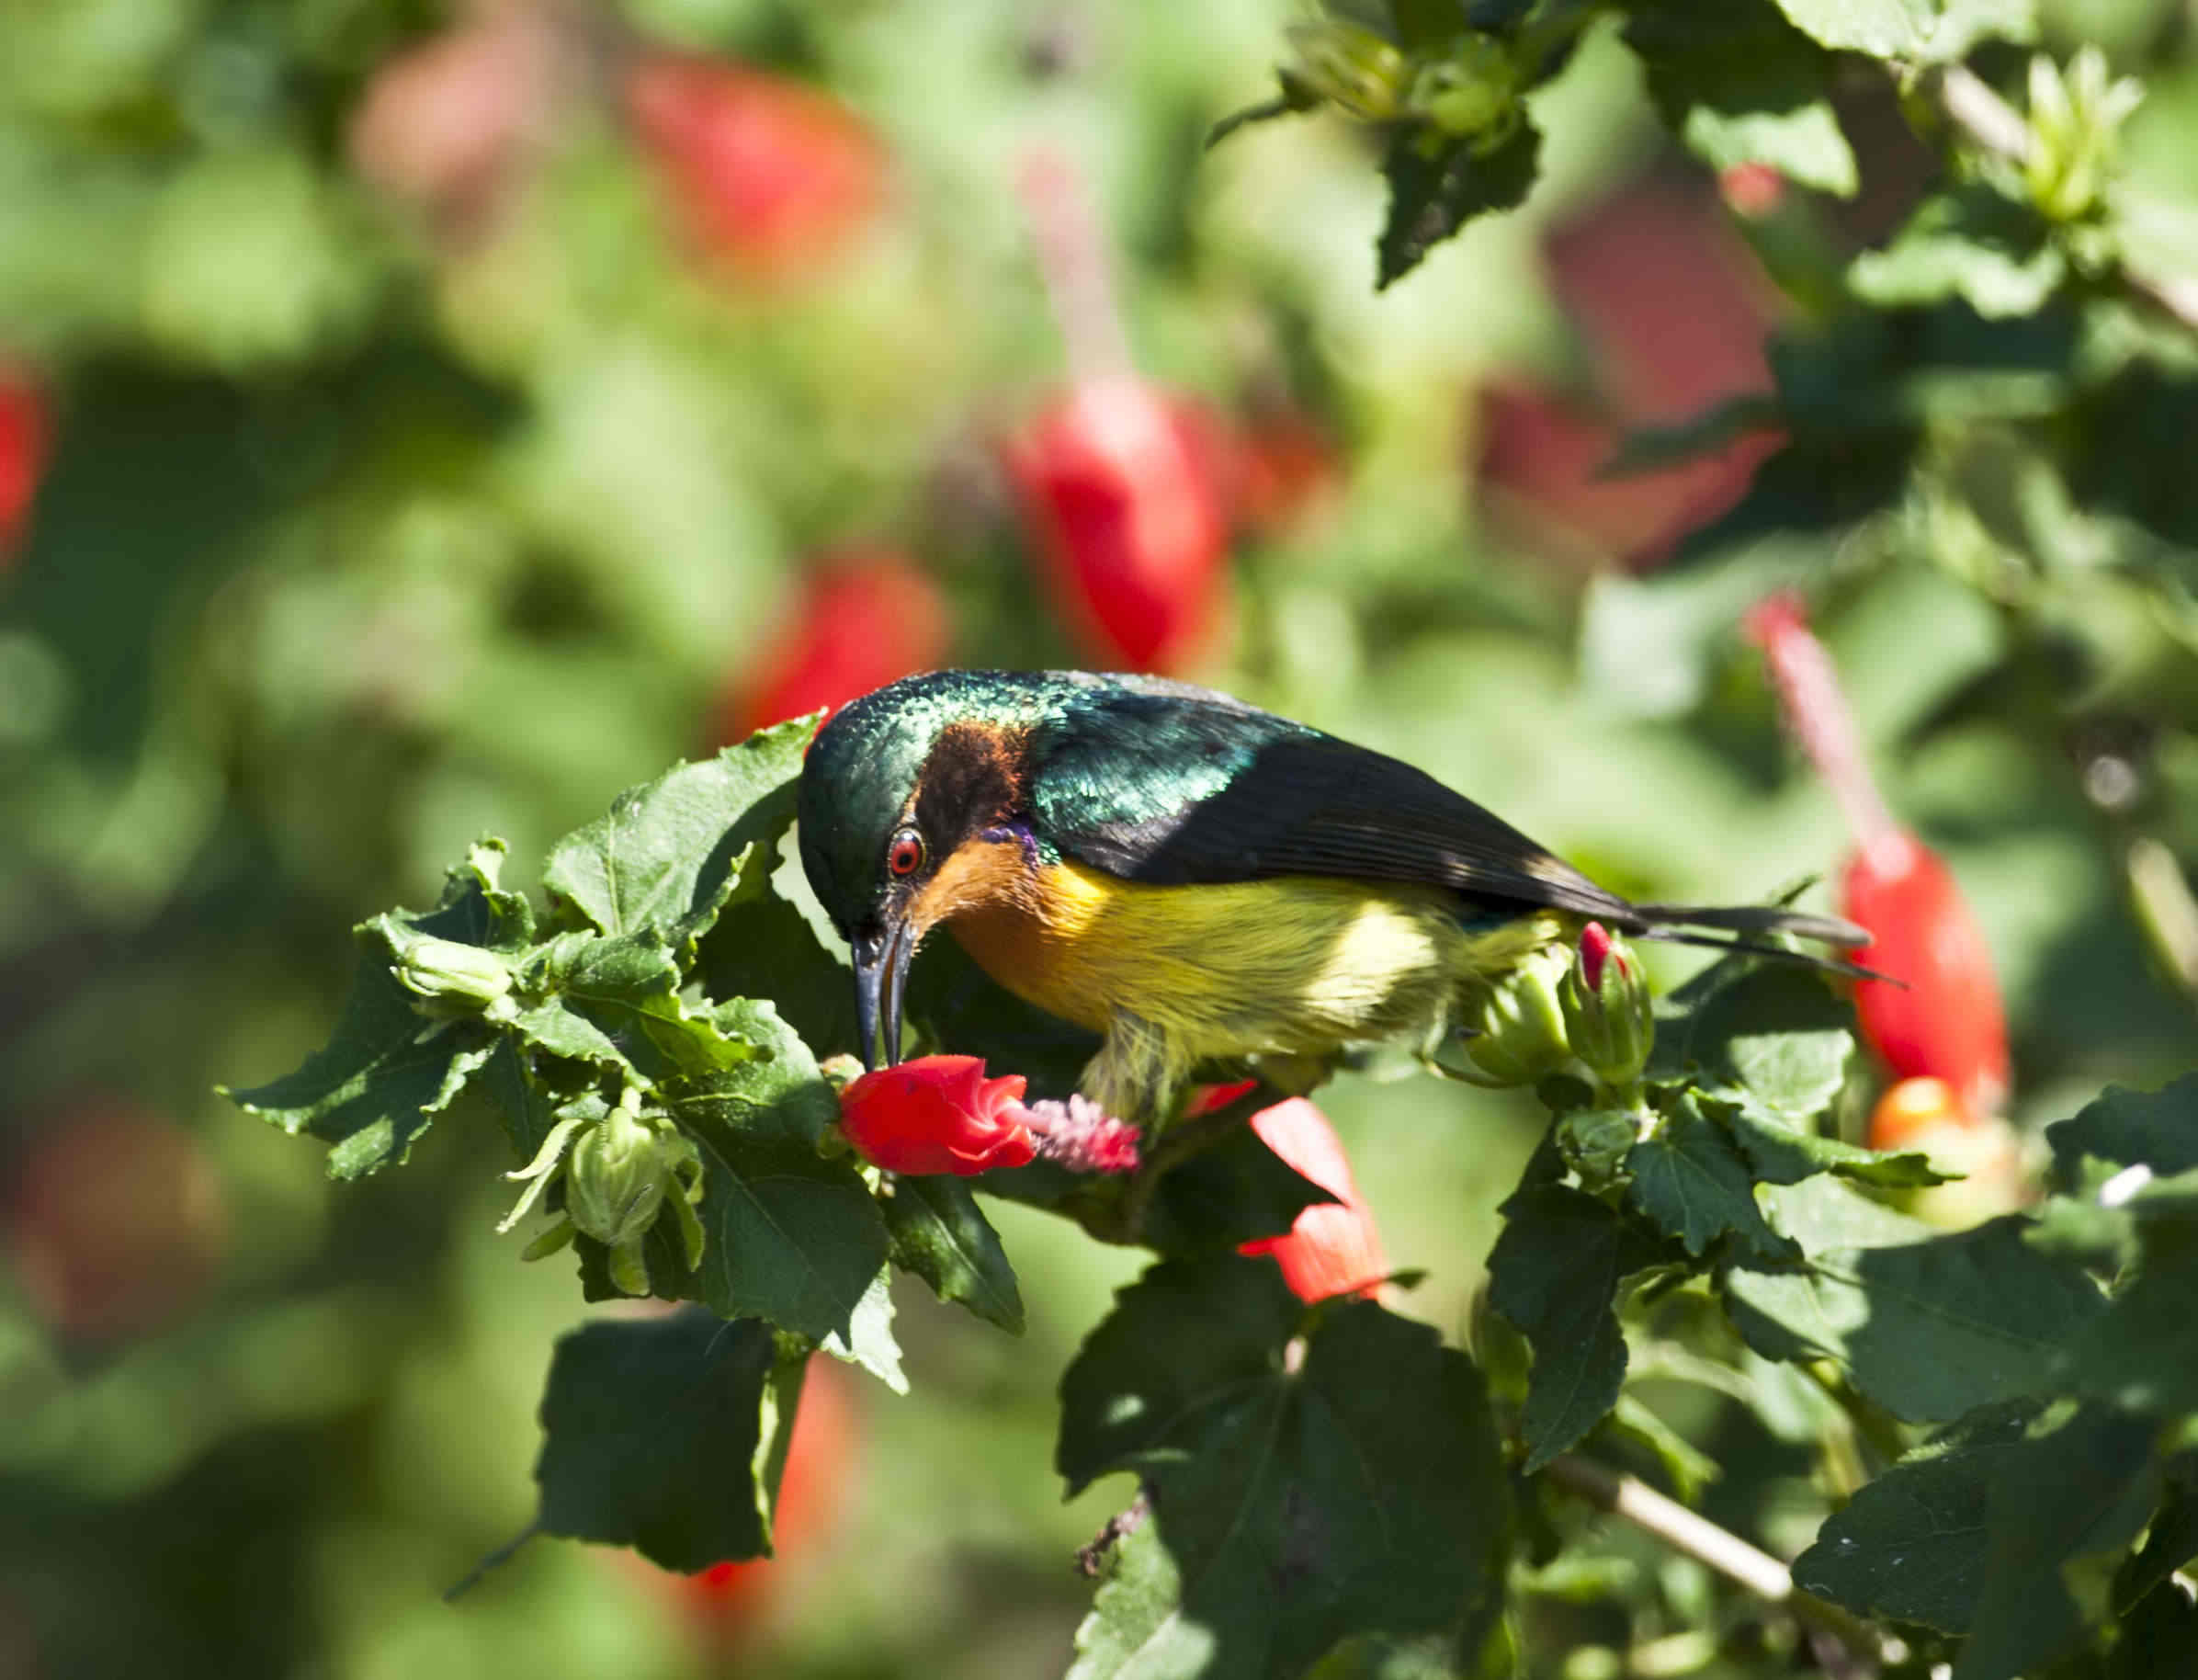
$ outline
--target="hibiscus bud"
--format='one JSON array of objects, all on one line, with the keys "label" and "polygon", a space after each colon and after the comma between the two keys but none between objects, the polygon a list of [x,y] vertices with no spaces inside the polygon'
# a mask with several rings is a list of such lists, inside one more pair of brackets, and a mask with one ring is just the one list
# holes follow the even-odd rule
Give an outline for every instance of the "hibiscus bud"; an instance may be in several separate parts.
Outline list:
[{"label": "hibiscus bud", "polygon": [[1571,1056],[1558,988],[1570,960],[1562,946],[1550,946],[1533,952],[1487,994],[1462,1024],[1467,1035],[1464,1050],[1470,1070],[1460,1070],[1469,1081],[1504,1086],[1531,1084],[1562,1066]]},{"label": "hibiscus bud", "polygon": [[1622,1089],[1637,1083],[1653,1042],[1653,1017],[1648,992],[1638,959],[1598,924],[1591,922],[1581,933],[1576,962],[1567,971],[1558,991],[1567,1038],[1572,1052],[1608,1086]]},{"label": "hibiscus bud", "polygon": [[1293,72],[1306,85],[1354,117],[1370,121],[1387,121],[1398,116],[1410,65],[1395,45],[1373,30],[1344,21],[1325,19],[1290,24],[1285,32],[1297,58]]},{"label": "hibiscus bud", "polygon": [[576,1231],[609,1246],[611,1279],[627,1294],[646,1295],[650,1288],[640,1244],[663,1210],[669,1192],[677,1187],[684,1244],[690,1265],[700,1261],[700,1228],[690,1205],[700,1193],[701,1165],[696,1144],[682,1133],[642,1118],[630,1099],[583,1132],[573,1144],[566,1171],[566,1212]]},{"label": "hibiscus bud", "polygon": [[1037,1152],[1022,1097],[1027,1083],[1019,1074],[986,1078],[982,1061],[975,1057],[943,1055],[919,1058],[867,1073],[841,1092],[842,1131],[864,1157],[886,1171],[912,1175],[948,1173],[963,1176],[1028,1164]]},{"label": "hibiscus bud", "polygon": [[477,946],[436,938],[421,938],[406,948],[394,970],[401,983],[421,999],[448,1006],[434,1013],[477,1014],[510,991],[513,980],[508,965],[497,953]]},{"label": "hibiscus bud", "polygon": [[1295,1096],[1259,1112],[1249,1122],[1261,1139],[1282,1161],[1339,1199],[1308,1206],[1299,1211],[1289,1233],[1244,1243],[1239,1252],[1250,1255],[1269,1254],[1276,1260],[1292,1292],[1309,1302],[1343,1294],[1373,1296],[1389,1271],[1371,1211],[1359,1193],[1344,1149],[1325,1117],[1310,1100]]}]

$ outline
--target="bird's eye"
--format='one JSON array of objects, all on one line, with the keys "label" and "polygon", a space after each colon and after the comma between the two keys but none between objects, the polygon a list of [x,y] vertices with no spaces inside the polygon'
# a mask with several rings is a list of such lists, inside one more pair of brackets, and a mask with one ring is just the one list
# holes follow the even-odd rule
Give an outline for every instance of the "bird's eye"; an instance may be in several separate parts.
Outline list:
[{"label": "bird's eye", "polygon": [[926,851],[922,838],[913,829],[902,829],[894,835],[889,845],[887,857],[889,869],[894,876],[904,877],[912,874],[921,867]]}]

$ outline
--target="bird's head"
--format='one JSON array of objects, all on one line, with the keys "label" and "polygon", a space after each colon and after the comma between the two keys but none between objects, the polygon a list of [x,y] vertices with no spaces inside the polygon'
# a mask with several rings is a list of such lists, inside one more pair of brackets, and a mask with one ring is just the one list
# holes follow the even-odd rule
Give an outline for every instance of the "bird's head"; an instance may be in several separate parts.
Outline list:
[{"label": "bird's head", "polygon": [[1026,873],[1035,846],[1022,814],[1023,753],[1036,712],[1030,683],[1008,674],[949,671],[904,679],[851,703],[830,719],[810,749],[801,778],[799,816],[802,862],[813,891],[853,953],[861,1049],[866,1066],[875,1066],[879,1027],[888,1064],[900,1061],[901,995],[910,963],[923,935],[937,922],[1003,888],[1013,874]]}]

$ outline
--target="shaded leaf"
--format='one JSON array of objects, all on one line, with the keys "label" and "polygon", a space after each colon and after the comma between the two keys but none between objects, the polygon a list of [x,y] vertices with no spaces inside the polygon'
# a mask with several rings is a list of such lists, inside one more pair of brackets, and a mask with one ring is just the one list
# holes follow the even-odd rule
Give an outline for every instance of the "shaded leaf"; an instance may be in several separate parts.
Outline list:
[{"label": "shaded leaf", "polygon": [[2157,1092],[2144,1093],[2113,1085],[2071,1118],[2050,1125],[2045,1133],[2064,1182],[2074,1183],[2083,1157],[2090,1156],[2123,1166],[2143,1164],[2162,1177],[2198,1168],[2198,1071],[2181,1076]]},{"label": "shaded leaf", "polygon": [[1940,0],[1778,0],[1779,6],[1794,25],[1825,47],[1864,53],[1879,59],[1917,57],[1937,29]]},{"label": "shaded leaf", "polygon": [[552,1535],[634,1547],[663,1568],[690,1572],[721,1560],[756,1557],[768,1551],[772,1492],[757,1470],[777,1455],[776,1436],[791,1425],[791,1407],[773,1408],[775,1430],[765,1428],[765,1399],[775,1375],[776,1345],[768,1328],[753,1321],[728,1324],[691,1309],[664,1318],[594,1322],[558,1340],[540,1411],[545,1440],[534,1471],[540,1491],[539,1528]]},{"label": "shaded leaf", "polygon": [[1664,1120],[1656,1134],[1634,1145],[1626,1157],[1628,1204],[1670,1236],[1680,1240],[1689,1254],[1699,1255],[1715,1241],[1730,1234],[1739,1251],[1770,1260],[1798,1256],[1798,1248],[1769,1228],[1756,1204],[1748,1164],[1725,1129],[1705,1116],[1690,1093]]},{"label": "shaded leaf", "polygon": [[1522,1425],[1529,1452],[1525,1469],[1536,1470],[1577,1441],[1613,1408],[1623,1383],[1628,1356],[1615,1308],[1622,1281],[1663,1258],[1658,1244],[1598,1199],[1562,1186],[1537,1186],[1519,1191],[1505,1205],[1506,1225],[1489,1259],[1490,1300],[1497,1311],[1526,1337],[1535,1354]]},{"label": "shaded leaf", "polygon": [[1953,1419],[1979,1405],[2049,1391],[2065,1346],[2105,1304],[2082,1270],[2039,1254],[2022,1240],[2026,1220],[2011,1215],[1967,1232],[1914,1243],[1815,1252],[1799,1263],[1779,1267],[1733,1266],[1719,1274],[1729,1313],[1751,1346],[1767,1357],[1784,1360],[1833,1359],[1848,1368],[1859,1389],[1899,1417],[1912,1421]]},{"label": "shaded leaf", "polygon": [[1434,144],[1438,137],[1414,125],[1399,125],[1391,134],[1383,170],[1390,187],[1389,210],[1377,246],[1377,288],[1385,288],[1415,267],[1433,246],[1453,235],[1477,215],[1514,208],[1526,199],[1537,171],[1539,135],[1530,122],[1524,122],[1513,135],[1484,155],[1467,139]]},{"label": "shaded leaf", "polygon": [[721,917],[698,943],[694,972],[708,997],[767,997],[818,1057],[857,1052],[852,969],[821,943],[800,911],[767,885],[754,899],[742,902],[735,913]]},{"label": "shaded leaf", "polygon": [[1861,1488],[1844,1508],[1827,1517],[1813,1544],[1793,1564],[1796,1584],[1864,1615],[1909,1622],[1955,1635],[1969,1631],[1983,1583],[1987,1545],[1987,1505],[1994,1481],[2020,1471],[2029,1449],[2025,1436],[2036,1408],[2023,1403],[1982,1409]]},{"label": "shaded leaf", "polygon": [[870,1371],[897,1394],[907,1394],[909,1387],[901,1361],[901,1352],[891,1328],[894,1312],[890,1293],[890,1269],[880,1269],[853,1312],[846,1331],[836,1331],[820,1343],[822,1351]]},{"label": "shaded leaf", "polygon": [[1499,1590],[1509,1516],[1500,1453],[1479,1373],[1430,1331],[1363,1301],[1330,1307],[1310,1322],[1297,1365],[1283,1356],[1304,1312],[1269,1265],[1229,1255],[1202,1261],[1163,1261],[1118,1295],[1116,1310],[1085,1344],[1064,1379],[1059,1465],[1073,1488],[1111,1470],[1137,1473],[1147,1490],[1151,1515],[1114,1549],[1111,1573],[1077,1637],[1076,1676],[1199,1674],[1211,1679],[1299,1675],[1347,1635],[1408,1636],[1458,1629],[1481,1622]]},{"label": "shaded leaf", "polygon": [[922,1277],[942,1300],[957,1302],[985,1320],[1018,1335],[1025,1330],[1025,1315],[1016,1278],[995,1232],[967,1185],[947,1175],[901,1177],[881,1203],[891,1243],[892,1262]]},{"label": "shaded leaf", "polygon": [[1852,1013],[1814,971],[1786,963],[1734,964],[1727,980],[1689,1006],[1659,1016],[1655,1072],[1668,1075],[1693,1073],[1705,1088],[1747,1095],[1786,1116],[1807,1117],[1821,1112],[1841,1090],[1852,1050]]}]

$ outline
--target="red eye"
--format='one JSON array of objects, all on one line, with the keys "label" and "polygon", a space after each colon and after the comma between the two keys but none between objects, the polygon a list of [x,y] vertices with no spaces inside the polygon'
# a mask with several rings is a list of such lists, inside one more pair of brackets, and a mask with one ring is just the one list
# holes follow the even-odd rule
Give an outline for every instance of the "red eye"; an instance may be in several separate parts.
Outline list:
[{"label": "red eye", "polygon": [[890,872],[896,876],[908,876],[921,867],[924,857],[924,847],[921,837],[912,831],[903,830],[895,835],[889,849],[888,863]]}]

